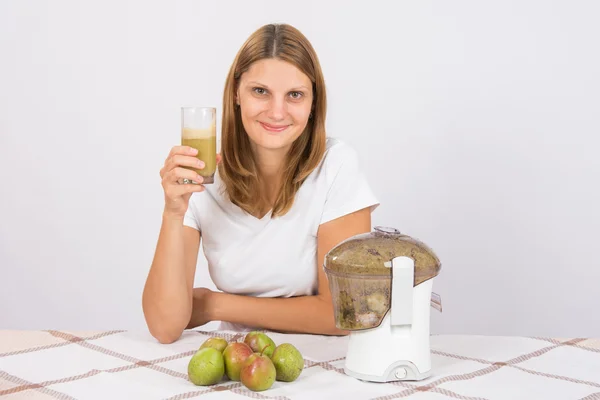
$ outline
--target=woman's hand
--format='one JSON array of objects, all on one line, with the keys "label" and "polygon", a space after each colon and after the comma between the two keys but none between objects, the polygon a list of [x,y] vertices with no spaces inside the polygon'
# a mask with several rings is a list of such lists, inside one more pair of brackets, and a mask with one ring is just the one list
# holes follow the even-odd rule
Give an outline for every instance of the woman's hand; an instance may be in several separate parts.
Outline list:
[{"label": "woman's hand", "polygon": [[186,329],[191,329],[205,324],[212,321],[212,311],[211,309],[214,292],[209,289],[201,287],[193,288],[193,303],[191,319]]},{"label": "woman's hand", "polygon": [[[205,188],[202,184],[204,178],[192,170],[184,167],[200,169],[204,168],[204,162],[196,158],[197,150],[187,146],[175,146],[171,150],[163,166],[160,171],[165,198],[165,213],[182,219],[187,210],[190,197],[193,192],[202,192]],[[198,183],[184,183],[185,178],[186,180]],[[217,155],[217,163],[220,162],[220,155]]]}]

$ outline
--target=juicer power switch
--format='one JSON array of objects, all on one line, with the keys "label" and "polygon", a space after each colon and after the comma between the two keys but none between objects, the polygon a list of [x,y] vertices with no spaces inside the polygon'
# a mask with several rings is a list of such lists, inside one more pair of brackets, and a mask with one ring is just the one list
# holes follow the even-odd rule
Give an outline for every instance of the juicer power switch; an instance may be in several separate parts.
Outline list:
[{"label": "juicer power switch", "polygon": [[406,378],[407,374],[407,372],[405,368],[398,368],[395,372],[395,377],[399,379],[403,379]]}]

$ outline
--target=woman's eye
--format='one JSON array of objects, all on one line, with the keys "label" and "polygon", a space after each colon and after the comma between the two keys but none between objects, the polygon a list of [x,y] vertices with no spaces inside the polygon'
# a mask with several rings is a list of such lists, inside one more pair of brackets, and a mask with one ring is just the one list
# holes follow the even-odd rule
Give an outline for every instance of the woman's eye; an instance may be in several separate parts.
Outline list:
[{"label": "woman's eye", "polygon": [[290,95],[293,99],[300,99],[303,95],[303,93],[302,92],[294,91],[296,92],[291,92]]},{"label": "woman's eye", "polygon": [[253,89],[254,92],[260,95],[262,95],[266,93],[266,89],[257,87]]}]

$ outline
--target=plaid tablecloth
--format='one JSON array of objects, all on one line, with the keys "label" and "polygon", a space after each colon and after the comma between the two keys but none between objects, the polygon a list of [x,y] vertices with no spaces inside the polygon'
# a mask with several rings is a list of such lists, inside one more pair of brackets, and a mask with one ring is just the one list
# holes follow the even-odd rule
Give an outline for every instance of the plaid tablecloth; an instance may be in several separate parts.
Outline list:
[{"label": "plaid tablecloth", "polygon": [[87,332],[53,331],[0,331],[0,397],[14,399],[196,399],[333,399],[445,399],[600,399],[600,339],[574,339],[443,335],[431,337],[434,376],[422,382],[370,383],[353,379],[342,372],[347,343],[347,337],[270,334],[277,344],[288,342],[294,344],[305,356],[305,368],[298,379],[291,383],[275,382],[271,389],[261,392],[251,392],[238,382],[226,382],[210,387],[195,386],[187,378],[187,364],[192,355],[204,340],[211,336],[223,336],[229,340],[241,340],[244,334],[219,331],[186,331],[180,340],[170,345],[161,345],[148,334],[125,331]]}]

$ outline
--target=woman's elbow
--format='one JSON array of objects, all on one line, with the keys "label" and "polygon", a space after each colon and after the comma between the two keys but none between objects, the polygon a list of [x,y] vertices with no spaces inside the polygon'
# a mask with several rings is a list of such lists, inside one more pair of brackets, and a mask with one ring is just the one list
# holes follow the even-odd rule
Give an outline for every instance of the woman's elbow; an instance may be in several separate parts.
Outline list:
[{"label": "woman's elbow", "polygon": [[171,330],[171,331],[163,329],[150,329],[150,333],[159,343],[164,344],[171,344],[178,340],[181,336],[182,332],[178,332]]},{"label": "woman's elbow", "polygon": [[171,344],[179,339],[186,328],[180,316],[175,316],[173,315],[167,316],[154,310],[150,313],[148,307],[144,307],[144,314],[148,331],[156,340],[162,344]]},{"label": "woman's elbow", "polygon": [[156,337],[157,341],[161,344],[171,344],[178,340],[179,337],[171,336],[160,336]]},{"label": "woman's elbow", "polygon": [[326,334],[328,335],[335,336],[345,336],[349,335],[350,331],[338,329],[335,325],[331,328],[330,328]]},{"label": "woman's elbow", "polygon": [[169,321],[157,320],[156,318],[152,319],[146,318],[146,324],[149,332],[160,344],[170,344],[178,340],[182,335],[185,328],[178,323],[174,321]]}]

